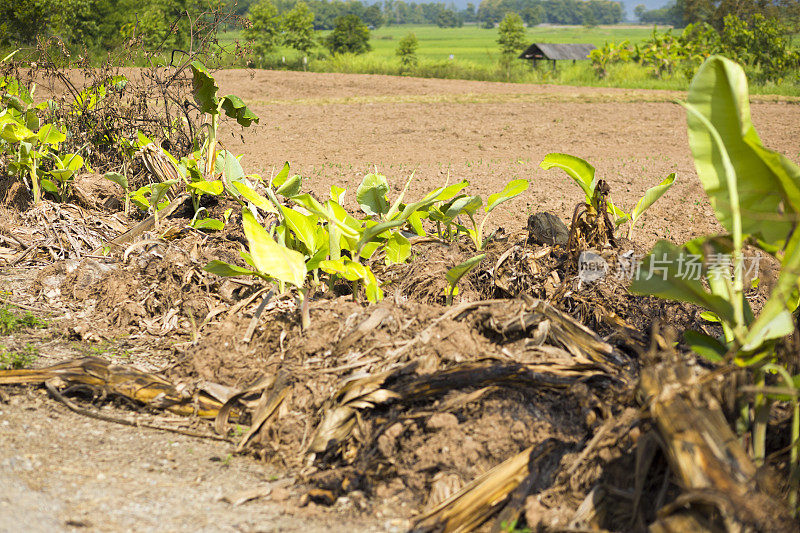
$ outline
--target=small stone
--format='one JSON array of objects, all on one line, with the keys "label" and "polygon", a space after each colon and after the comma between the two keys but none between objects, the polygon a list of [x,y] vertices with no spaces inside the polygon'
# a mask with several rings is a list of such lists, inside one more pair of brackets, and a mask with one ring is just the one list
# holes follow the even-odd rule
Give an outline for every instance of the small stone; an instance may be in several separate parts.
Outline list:
[{"label": "small stone", "polygon": [[546,245],[566,245],[568,240],[569,230],[565,224],[556,216],[550,213],[542,212],[530,216],[528,220],[528,225],[529,239],[535,243]]},{"label": "small stone", "polygon": [[437,413],[430,417],[427,422],[426,426],[429,431],[434,431],[451,428],[456,428],[459,423],[457,417],[451,413]]}]

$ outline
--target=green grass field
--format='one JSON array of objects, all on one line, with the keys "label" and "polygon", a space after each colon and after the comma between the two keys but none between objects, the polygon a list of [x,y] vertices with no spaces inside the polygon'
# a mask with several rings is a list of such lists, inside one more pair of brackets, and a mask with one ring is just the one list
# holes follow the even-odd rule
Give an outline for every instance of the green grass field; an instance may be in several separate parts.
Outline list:
[{"label": "green grass field", "polygon": [[[369,55],[379,57],[394,57],[399,40],[408,33],[414,33],[419,41],[418,56],[426,59],[437,60],[448,59],[451,53],[457,61],[467,61],[479,64],[495,63],[499,56],[498,34],[497,29],[486,29],[473,25],[466,25],[460,28],[442,28],[432,25],[401,25],[382,27],[371,32],[371,43],[373,50]],[[607,41],[619,42],[626,39],[634,43],[642,41],[651,35],[652,27],[618,26],[601,26],[593,28],[587,28],[579,26],[562,27],[538,26],[526,29],[527,42],[576,43],[592,43],[599,47]]]},{"label": "green grass field", "polygon": [[[607,77],[599,79],[588,61],[560,62],[555,72],[546,64],[533,71],[526,62],[516,60],[510,69],[503,69],[499,63],[500,54],[497,29],[486,29],[473,25],[466,25],[461,28],[442,28],[432,25],[400,25],[380,28],[371,32],[372,52],[357,56],[343,55],[332,58],[320,47],[314,52],[308,65],[304,65],[298,52],[281,47],[262,60],[262,66],[269,68],[304,69],[321,72],[332,72],[399,75],[408,75],[422,77],[534,83],[551,83],[581,86],[596,86],[650,89],[686,90],[689,80],[679,73],[667,79],[655,79],[648,68],[634,63],[612,65]],[[539,26],[526,29],[527,42],[576,43],[591,43],[600,48],[607,42],[619,43],[626,40],[633,44],[644,41],[652,35],[653,27],[624,25],[588,28],[579,26]],[[417,53],[420,62],[410,70],[403,70],[395,52],[399,42],[407,33],[414,33],[419,41]],[[750,88],[754,94],[769,94],[800,97],[800,86],[795,73],[778,84],[754,85]],[[242,40],[241,32],[231,32],[220,35],[219,43],[232,47],[234,39]],[[321,38],[328,32],[320,32]]]},{"label": "green grass field", "polygon": [[[434,25],[397,25],[381,27],[371,32],[371,43],[373,50],[365,56],[372,58],[395,58],[395,51],[400,40],[408,33],[414,33],[419,41],[418,55],[420,59],[445,60],[452,54],[457,61],[485,65],[495,63],[499,56],[498,34],[497,29],[486,29],[473,25],[466,25],[460,28],[440,28]],[[635,43],[643,41],[652,34],[652,27],[622,26],[600,26],[592,28],[578,26],[564,27],[538,26],[526,29],[528,42],[577,43],[591,43],[599,47],[608,41],[619,42],[625,40]],[[220,44],[229,45],[235,40],[243,40],[242,31],[232,31],[220,35]],[[275,53],[284,55],[288,58],[297,55],[293,50],[280,48]]]}]

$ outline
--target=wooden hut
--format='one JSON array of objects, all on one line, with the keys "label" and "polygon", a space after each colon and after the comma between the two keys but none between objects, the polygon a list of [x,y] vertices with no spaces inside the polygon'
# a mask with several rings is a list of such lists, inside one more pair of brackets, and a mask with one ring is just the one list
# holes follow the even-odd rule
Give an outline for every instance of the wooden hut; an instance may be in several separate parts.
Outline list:
[{"label": "wooden hut", "polygon": [[596,48],[593,44],[565,44],[543,43],[534,43],[527,48],[518,58],[532,61],[534,68],[539,60],[552,60],[554,70],[557,60],[573,60],[573,64],[576,60],[582,60],[587,59],[590,52]]}]

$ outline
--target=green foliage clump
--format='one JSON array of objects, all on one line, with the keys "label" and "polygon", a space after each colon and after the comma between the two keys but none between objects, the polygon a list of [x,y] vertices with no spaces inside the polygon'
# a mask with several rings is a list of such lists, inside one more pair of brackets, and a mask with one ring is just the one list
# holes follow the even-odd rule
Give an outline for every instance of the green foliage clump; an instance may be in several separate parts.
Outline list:
[{"label": "green foliage clump", "polygon": [[369,44],[370,32],[366,25],[357,15],[347,15],[336,19],[335,26],[332,32],[325,40],[325,44],[332,54],[350,53],[355,54],[362,54],[371,50],[371,45]]},{"label": "green foliage clump", "polygon": [[436,18],[436,25],[441,28],[451,28],[463,26],[463,17],[452,9],[443,9],[438,14]]},{"label": "green foliage clump", "polygon": [[419,44],[416,35],[413,33],[409,33],[399,41],[396,51],[396,55],[399,57],[402,68],[408,68],[414,66],[418,63],[418,58],[416,54]]},{"label": "green foliage clump", "polygon": [[0,335],[7,335],[19,329],[34,328],[42,328],[47,326],[47,322],[33,315],[30,311],[20,314],[15,313],[10,306],[4,306],[0,308]]},{"label": "green foliage clump", "polygon": [[784,77],[788,71],[800,67],[800,54],[791,48],[788,36],[789,31],[777,18],[766,18],[760,14],[756,14],[748,20],[742,20],[734,15],[730,14],[725,17],[723,29],[720,35],[719,51],[715,51],[755,69],[751,71],[751,75],[755,77],[757,81],[765,81],[778,79]]},{"label": "green foliage clump", "polygon": [[72,50],[114,50],[124,41],[139,40],[148,50],[161,50],[173,48],[185,48],[193,34],[197,35],[199,27],[198,22],[206,12],[222,9],[218,0],[155,0],[146,2],[142,0],[0,0],[0,20],[4,21],[0,36],[3,44],[34,44],[39,39],[56,38]]},{"label": "green foliage clump", "polygon": [[515,13],[507,13],[498,26],[498,37],[497,41],[501,48],[500,64],[506,71],[506,81],[511,81],[511,68],[519,53],[526,47],[525,28],[521,17]]},{"label": "green foliage clump", "polygon": [[7,351],[5,347],[0,344],[0,370],[11,370],[24,368],[29,366],[35,362],[39,355],[38,349],[28,342],[23,349],[16,351]]},{"label": "green foliage clump", "polygon": [[634,61],[648,68],[653,78],[668,79],[679,73],[689,80],[694,75],[702,62],[711,55],[721,54],[748,67],[750,76],[758,82],[780,81],[800,66],[800,54],[792,49],[787,35],[789,30],[777,19],[756,14],[746,20],[730,14],[725,17],[721,31],[706,23],[690,24],[677,36],[670,30],[661,33],[654,29],[651,38],[633,47],[626,40],[619,44],[609,43],[589,54],[593,67],[599,79],[606,77],[610,64]]},{"label": "green foliage clump", "polygon": [[50,23],[55,6],[55,0],[0,0],[0,18],[3,22],[3,36],[6,43],[12,42],[23,44],[29,44],[34,43],[42,28],[47,27]]}]

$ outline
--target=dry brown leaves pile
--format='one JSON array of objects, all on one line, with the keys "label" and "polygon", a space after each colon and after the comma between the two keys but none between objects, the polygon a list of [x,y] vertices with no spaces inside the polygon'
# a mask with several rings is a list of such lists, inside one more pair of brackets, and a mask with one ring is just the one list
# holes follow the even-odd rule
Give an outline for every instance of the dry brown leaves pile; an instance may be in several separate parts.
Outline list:
[{"label": "dry brown leaves pile", "polygon": [[[490,243],[484,263],[464,280],[458,305],[444,307],[444,271],[471,255],[467,243],[417,242],[415,248],[426,260],[374,270],[385,283],[386,300],[366,306],[338,288],[314,296],[310,328],[302,332],[294,295],[277,296],[259,281],[217,278],[201,269],[210,258],[236,262],[243,238],[234,221],[225,232],[211,236],[188,229],[179,209],[157,233],[145,232],[103,257],[92,251],[126,229],[119,220],[71,206],[45,203],[16,226],[0,233],[0,260],[16,265],[50,264],[38,273],[37,298],[70,314],[59,325],[67,335],[90,342],[112,341],[124,335],[140,345],[158,347],[166,357],[158,373],[144,372],[91,357],[39,370],[0,373],[0,383],[44,383],[56,398],[76,410],[93,413],[67,397],[76,392],[125,397],[146,409],[165,409],[214,421],[180,431],[235,441],[236,449],[290,469],[304,488],[297,503],[333,504],[342,498],[362,503],[352,512],[369,512],[372,499],[396,498],[411,505],[415,530],[469,531],[484,524],[496,532],[517,523],[547,530],[643,530],[649,526],[664,531],[725,527],[752,530],[781,524],[786,512],[770,488],[757,482],[721,414],[707,401],[677,403],[683,394],[713,394],[696,382],[703,369],[695,365],[671,373],[656,366],[673,348],[648,334],[653,317],[671,317],[676,324],[697,319],[692,309],[633,298],[618,279],[585,284],[575,277],[575,250],[530,244],[525,236]],[[742,495],[754,493],[771,505],[769,514],[739,503]],[[627,250],[606,246],[599,251],[611,260]]]}]

